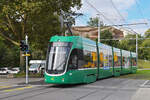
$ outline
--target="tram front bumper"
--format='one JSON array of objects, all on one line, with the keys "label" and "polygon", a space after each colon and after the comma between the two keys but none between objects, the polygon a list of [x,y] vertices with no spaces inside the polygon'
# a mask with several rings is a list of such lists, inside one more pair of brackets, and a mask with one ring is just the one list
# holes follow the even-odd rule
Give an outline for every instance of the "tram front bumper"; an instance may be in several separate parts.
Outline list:
[{"label": "tram front bumper", "polygon": [[55,84],[68,84],[68,82],[66,76],[62,75],[63,76],[49,76],[45,74],[45,81],[46,83]]}]

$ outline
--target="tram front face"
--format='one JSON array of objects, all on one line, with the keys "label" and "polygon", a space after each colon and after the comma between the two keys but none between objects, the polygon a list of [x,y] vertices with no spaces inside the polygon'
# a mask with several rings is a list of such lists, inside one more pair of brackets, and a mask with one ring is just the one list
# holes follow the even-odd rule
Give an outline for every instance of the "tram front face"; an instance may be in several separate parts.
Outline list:
[{"label": "tram front face", "polygon": [[46,68],[46,72],[49,74],[55,75],[62,74],[65,72],[67,62],[68,56],[70,52],[72,44],[73,43],[65,42],[51,42],[49,45],[48,52]]}]

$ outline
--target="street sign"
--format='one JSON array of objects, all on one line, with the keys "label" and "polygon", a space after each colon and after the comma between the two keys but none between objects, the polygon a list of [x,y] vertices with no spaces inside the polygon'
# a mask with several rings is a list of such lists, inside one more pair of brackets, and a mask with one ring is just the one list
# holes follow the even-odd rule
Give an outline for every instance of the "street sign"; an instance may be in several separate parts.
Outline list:
[{"label": "street sign", "polygon": [[22,54],[22,56],[31,56],[31,54]]}]

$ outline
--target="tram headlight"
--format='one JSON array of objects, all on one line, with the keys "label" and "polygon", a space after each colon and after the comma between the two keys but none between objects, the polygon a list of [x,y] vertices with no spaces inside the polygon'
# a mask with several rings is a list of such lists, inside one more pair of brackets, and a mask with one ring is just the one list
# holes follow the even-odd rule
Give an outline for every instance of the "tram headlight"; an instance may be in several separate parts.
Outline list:
[{"label": "tram headlight", "polygon": [[51,78],[51,80],[54,80],[54,78]]}]

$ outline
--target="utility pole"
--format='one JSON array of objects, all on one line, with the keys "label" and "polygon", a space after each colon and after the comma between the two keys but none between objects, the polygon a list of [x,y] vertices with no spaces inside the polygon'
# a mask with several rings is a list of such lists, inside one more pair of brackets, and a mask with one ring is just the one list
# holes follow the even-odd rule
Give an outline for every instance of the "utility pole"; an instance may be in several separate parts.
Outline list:
[{"label": "utility pole", "polygon": [[28,84],[28,56],[30,56],[30,54],[28,54],[29,52],[28,37],[26,34],[25,39],[26,40],[21,40],[20,43],[20,49],[24,54],[21,55],[26,57],[26,80],[25,78],[26,82],[24,83]]},{"label": "utility pole", "polygon": [[100,14],[96,14],[98,15],[98,43],[100,43],[100,34],[101,32],[100,33],[101,29],[100,31],[101,26],[100,19]]},{"label": "utility pole", "polygon": [[136,55],[137,67],[138,65],[138,35],[135,31],[136,35]]},{"label": "utility pole", "polygon": [[[26,51],[26,84],[28,84],[28,55],[27,57],[28,51],[26,49],[25,53]],[[28,45],[28,36],[26,34],[25,39],[26,45]]]}]

